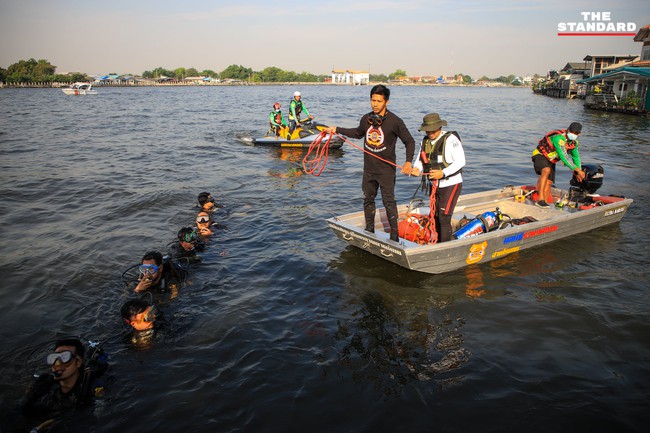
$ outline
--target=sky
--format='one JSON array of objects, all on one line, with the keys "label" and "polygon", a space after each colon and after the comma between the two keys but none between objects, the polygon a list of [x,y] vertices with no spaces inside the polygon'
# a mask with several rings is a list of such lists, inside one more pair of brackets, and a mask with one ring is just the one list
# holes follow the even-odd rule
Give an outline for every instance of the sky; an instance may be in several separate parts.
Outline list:
[{"label": "sky", "polygon": [[0,67],[5,68],[19,60],[44,59],[56,66],[56,73],[82,72],[92,75],[115,73],[139,75],[159,67],[172,70],[181,67],[220,72],[233,63],[258,71],[271,66],[289,71],[328,75],[333,70],[366,70],[373,74],[389,74],[399,69],[406,71],[409,76],[466,74],[474,78],[537,74],[544,75],[550,70],[559,70],[568,62],[581,61],[587,55],[614,54],[640,54],[642,45],[629,36],[557,36],[559,22],[584,22],[581,12],[609,12],[611,22],[635,23],[636,30],[650,23],[650,3],[646,0],[550,0],[528,1],[504,0],[292,0],[226,0],[131,0],[118,2],[89,0],[0,0]]}]

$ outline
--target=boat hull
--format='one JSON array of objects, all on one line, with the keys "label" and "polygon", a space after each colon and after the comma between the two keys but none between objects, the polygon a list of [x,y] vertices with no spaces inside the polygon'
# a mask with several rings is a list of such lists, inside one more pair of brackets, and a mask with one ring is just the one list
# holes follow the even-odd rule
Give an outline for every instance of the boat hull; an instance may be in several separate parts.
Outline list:
[{"label": "boat hull", "polygon": [[69,95],[75,96],[80,95],[96,95],[98,91],[92,90],[74,89],[68,88],[64,88],[66,89],[60,89],[62,90],[64,94]]},{"label": "boat hull", "polygon": [[[314,140],[319,136],[316,134],[297,139],[289,140],[273,136],[267,136],[260,138],[253,139],[253,144],[258,145],[292,148],[309,148]],[[333,138],[328,145],[330,149],[342,148],[343,142],[340,138]],[[322,140],[322,144],[326,143],[326,138]]]},{"label": "boat hull", "polygon": [[[384,208],[378,211],[375,223],[376,233],[369,233],[363,230],[365,223],[363,212],[352,213],[328,219],[327,223],[337,236],[354,246],[367,251],[377,256],[411,270],[434,274],[444,273],[478,263],[484,263],[529,248],[531,248],[621,221],[633,199],[615,198],[614,202],[583,210],[569,207],[541,209],[531,200],[516,201],[516,197],[522,197],[521,187],[507,187],[503,189],[460,196],[452,221],[455,225],[464,216],[471,218],[484,212],[493,211],[498,207],[501,212],[515,218],[531,216],[537,221],[438,244],[427,244],[423,245],[400,238],[398,242],[389,241],[388,225]],[[418,208],[410,212],[428,215],[428,208]],[[398,207],[400,215],[404,215],[408,209],[406,205]],[[554,189],[554,193],[560,198],[565,191]]]}]

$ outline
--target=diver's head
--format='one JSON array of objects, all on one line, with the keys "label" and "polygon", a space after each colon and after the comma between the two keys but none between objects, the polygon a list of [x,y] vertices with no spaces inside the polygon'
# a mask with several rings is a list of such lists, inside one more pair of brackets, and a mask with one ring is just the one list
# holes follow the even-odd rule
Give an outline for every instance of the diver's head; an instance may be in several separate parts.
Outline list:
[{"label": "diver's head", "polygon": [[202,209],[208,211],[206,210],[211,210],[215,205],[215,201],[214,199],[209,192],[201,192],[198,196],[198,202]]},{"label": "diver's head", "polygon": [[159,281],[162,276],[163,266],[163,257],[161,253],[157,251],[153,250],[148,252],[143,256],[141,261],[141,265],[139,266],[140,278],[146,278],[150,280],[155,283]]},{"label": "diver's head", "polygon": [[196,244],[197,244],[198,236],[195,230],[191,227],[184,227],[179,230],[177,234],[178,239],[180,244],[185,251],[190,251],[195,248]]},{"label": "diver's head", "polygon": [[301,98],[301,93],[299,91],[295,91],[293,95],[295,100],[300,100]]},{"label": "diver's head", "polygon": [[145,331],[153,328],[157,313],[157,308],[154,304],[142,299],[134,299],[124,303],[121,309],[121,315],[125,324],[130,326],[136,331]]},{"label": "diver's head", "polygon": [[274,111],[279,112],[281,110],[281,106],[279,102],[275,102],[277,103],[274,103],[273,108]]},{"label": "diver's head", "polygon": [[47,355],[46,360],[47,364],[51,366],[54,379],[58,381],[62,381],[79,376],[83,363],[83,359],[85,350],[83,345],[79,339],[73,338],[66,338],[55,342],[53,353]]},{"label": "diver's head", "polygon": [[198,213],[196,220],[196,224],[198,232],[203,235],[208,235],[212,233],[210,227],[213,222],[210,214],[204,211]]}]

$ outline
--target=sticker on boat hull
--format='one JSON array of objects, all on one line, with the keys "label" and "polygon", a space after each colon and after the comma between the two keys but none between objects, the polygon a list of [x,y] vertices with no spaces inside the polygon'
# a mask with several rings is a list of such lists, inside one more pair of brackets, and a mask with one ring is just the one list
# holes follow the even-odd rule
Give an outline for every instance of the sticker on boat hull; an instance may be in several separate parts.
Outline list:
[{"label": "sticker on boat hull", "polygon": [[503,240],[503,244],[506,244],[514,242],[521,241],[525,239],[542,235],[556,231],[558,228],[557,224],[552,226],[547,226],[542,228],[524,232],[519,233],[515,235],[507,237]]},{"label": "sticker on boat hull", "polygon": [[486,249],[488,244],[487,241],[481,242],[483,243],[474,244],[470,247],[468,255],[466,259],[466,264],[472,264],[477,263],[482,260],[485,254]]},{"label": "sticker on boat hull", "polygon": [[623,212],[626,210],[626,207],[621,207],[605,212],[604,216],[609,216]]},{"label": "sticker on boat hull", "polygon": [[492,259],[505,256],[511,254],[520,250],[520,246],[515,246],[517,247],[506,248],[502,250],[494,252],[492,255]]}]

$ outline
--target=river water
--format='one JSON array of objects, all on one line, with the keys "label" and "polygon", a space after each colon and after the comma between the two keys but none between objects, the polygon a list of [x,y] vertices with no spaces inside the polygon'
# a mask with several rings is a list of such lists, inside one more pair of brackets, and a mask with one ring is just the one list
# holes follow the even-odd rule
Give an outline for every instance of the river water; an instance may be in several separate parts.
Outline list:
[{"label": "river water", "polygon": [[[109,386],[94,419],[78,418],[79,431],[252,432],[645,431],[650,420],[650,310],[648,262],[650,119],[583,110],[582,103],[535,95],[528,89],[393,87],[389,108],[403,118],[416,139],[423,114],[438,111],[462,137],[468,161],[463,193],[536,181],[529,155],[541,135],[576,120],[584,124],[581,146],[582,162],[603,164],[606,172],[602,192],[631,196],[635,201],[620,223],[457,272],[435,276],[408,271],[343,243],[326,227],[326,217],[361,210],[362,154],[349,145],[331,155],[322,176],[299,175],[303,151],[250,146],[250,138],[263,134],[272,103],[279,100],[286,111],[294,86],[244,86],[175,88],[100,88],[97,96],[67,97],[58,89],[4,89],[0,91],[0,237],[0,335],[4,346],[0,366],[2,421],[11,425],[7,414],[31,382],[31,373],[46,369],[41,357],[55,338],[71,334],[102,341],[110,357]],[[150,249],[164,250],[179,228],[193,224],[198,192],[209,190],[222,206],[216,216],[222,227],[211,240],[178,296],[161,304],[166,324],[148,344],[135,344],[123,338],[118,309],[131,296],[122,285],[120,274]],[[309,110],[322,123],[352,127],[369,108],[369,87],[306,86],[299,89]],[[399,175],[396,189],[399,203],[408,201],[419,181]],[[557,186],[568,187],[570,172],[558,166]]]}]

